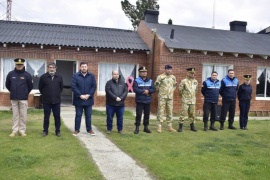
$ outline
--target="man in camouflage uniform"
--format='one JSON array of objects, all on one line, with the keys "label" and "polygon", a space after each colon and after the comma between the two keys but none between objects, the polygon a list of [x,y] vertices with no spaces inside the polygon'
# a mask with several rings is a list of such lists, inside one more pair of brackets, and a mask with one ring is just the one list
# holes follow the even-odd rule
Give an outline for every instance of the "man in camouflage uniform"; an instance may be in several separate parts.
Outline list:
[{"label": "man in camouflage uniform", "polygon": [[194,79],[195,68],[188,68],[187,71],[187,77],[181,81],[180,85],[179,86],[179,94],[181,98],[181,106],[182,104],[179,120],[179,125],[178,132],[182,132],[183,128],[185,114],[188,113],[188,117],[190,120],[190,130],[195,132],[198,130],[196,130],[194,125],[195,121],[195,110],[196,98],[196,94],[198,90],[198,83],[196,79]]},{"label": "man in camouflage uniform", "polygon": [[156,88],[158,92],[158,102],[157,123],[158,125],[157,132],[161,133],[162,131],[162,126],[163,118],[166,113],[166,121],[168,126],[168,130],[171,132],[176,132],[176,130],[172,128],[173,107],[173,96],[176,85],[177,84],[176,79],[174,75],[172,75],[172,66],[170,65],[166,65],[165,68],[165,72],[157,77],[155,84]]}]

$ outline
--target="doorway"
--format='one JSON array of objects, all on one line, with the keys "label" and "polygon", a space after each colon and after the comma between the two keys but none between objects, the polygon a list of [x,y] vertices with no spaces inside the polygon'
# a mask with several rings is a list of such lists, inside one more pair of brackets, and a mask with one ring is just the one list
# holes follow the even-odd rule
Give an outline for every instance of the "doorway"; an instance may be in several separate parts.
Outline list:
[{"label": "doorway", "polygon": [[61,94],[61,100],[62,106],[65,105],[72,105],[72,94],[71,83],[72,75],[76,72],[77,68],[77,61],[61,60],[56,60],[57,72],[58,73],[63,77],[63,90]]}]

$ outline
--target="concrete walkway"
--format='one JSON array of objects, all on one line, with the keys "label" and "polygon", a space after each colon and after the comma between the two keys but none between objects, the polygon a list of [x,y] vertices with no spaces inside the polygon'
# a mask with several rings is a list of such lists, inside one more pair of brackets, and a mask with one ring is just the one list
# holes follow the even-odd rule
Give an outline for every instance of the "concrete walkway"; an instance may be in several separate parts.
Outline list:
[{"label": "concrete walkway", "polygon": [[[77,137],[73,138],[78,138],[86,147],[96,163],[101,172],[107,180],[127,180],[125,179],[134,180],[150,180],[152,179],[145,169],[136,164],[136,161],[129,156],[123,152],[113,143],[108,139],[94,126],[91,127],[96,134],[96,136],[91,136],[86,133],[84,119],[82,119],[81,130]],[[71,107],[61,107],[61,116],[65,125],[73,132],[74,130],[74,125],[75,109],[72,105]]]}]

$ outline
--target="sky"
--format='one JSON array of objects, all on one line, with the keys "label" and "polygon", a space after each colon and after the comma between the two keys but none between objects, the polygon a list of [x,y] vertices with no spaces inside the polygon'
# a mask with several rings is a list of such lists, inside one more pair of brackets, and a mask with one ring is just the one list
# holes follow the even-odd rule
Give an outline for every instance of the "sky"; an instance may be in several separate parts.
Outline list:
[{"label": "sky", "polygon": [[[158,0],[158,4],[160,5],[159,14],[159,23],[166,24],[171,17],[174,25],[194,26],[197,27],[211,28],[229,30],[229,22],[236,20],[247,22],[247,31],[255,33],[270,26],[270,0],[189,0]],[[121,0],[12,0],[12,20],[20,21],[46,23],[60,24],[77,25],[100,27],[123,29],[133,30],[133,28],[130,21],[121,9]],[[0,20],[6,20],[6,0],[0,0]],[[129,2],[135,5],[136,0],[129,0]]]}]

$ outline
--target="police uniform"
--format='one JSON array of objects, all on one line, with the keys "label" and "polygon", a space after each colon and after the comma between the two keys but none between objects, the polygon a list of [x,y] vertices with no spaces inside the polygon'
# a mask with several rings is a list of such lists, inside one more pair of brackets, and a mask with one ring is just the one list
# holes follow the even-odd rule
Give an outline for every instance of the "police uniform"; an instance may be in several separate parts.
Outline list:
[{"label": "police uniform", "polygon": [[[179,120],[179,127],[178,132],[182,132],[183,122],[184,124],[184,118],[187,113],[190,121],[190,126],[191,130],[196,132],[197,131],[194,126],[195,120],[195,110],[196,98],[196,94],[198,90],[198,83],[196,79],[188,77],[184,78],[179,85],[179,89],[178,87],[180,98],[181,96],[181,110]],[[190,74],[194,74],[195,72],[195,68],[188,68],[186,69]]]},{"label": "police uniform", "polygon": [[[252,92],[252,86],[248,83],[242,83],[244,84],[240,85],[237,93],[239,102],[240,113],[239,120],[240,128],[244,130],[247,130],[248,116],[249,111],[250,107],[250,103],[252,96],[251,98]],[[250,75],[244,75],[244,77],[246,81],[250,81],[252,76]]]},{"label": "police uniform", "polygon": [[[134,134],[138,134],[139,132],[139,128],[141,121],[142,115],[142,111],[144,114],[143,121],[144,129],[143,131],[147,133],[151,133],[151,132],[148,127],[149,123],[150,111],[152,99],[152,95],[155,91],[154,83],[153,83],[152,79],[145,77],[141,77],[141,76],[137,78],[136,78],[133,84],[133,89],[135,93],[136,97],[135,96],[136,106],[136,115],[135,124],[136,128],[135,129]],[[147,72],[147,71],[146,67],[142,66],[144,67],[140,67],[138,71],[141,72]]]},{"label": "police uniform", "polygon": [[[217,130],[214,126],[217,116],[217,105],[219,97],[219,90],[221,85],[219,80],[217,78],[214,82],[213,79],[210,77],[204,81],[201,90],[202,95],[203,93],[204,99],[204,103],[203,107],[204,115],[203,113],[204,130],[207,131],[208,127],[208,122],[209,114],[211,111],[211,116],[210,120],[211,124],[209,129],[214,131],[218,131]],[[217,72],[214,72],[211,74],[215,73]]]},{"label": "police uniform", "polygon": [[[166,113],[166,121],[170,132],[175,132],[175,131],[172,127],[173,107],[173,97],[174,91],[176,87],[177,82],[175,76],[171,74],[167,74],[165,71],[164,73],[158,76],[155,82],[155,86],[158,91],[158,109],[157,116],[158,132],[161,132],[161,128],[163,120],[163,118],[165,115]],[[172,69],[172,66],[170,65],[166,65],[165,68],[165,70]]]},{"label": "police uniform", "polygon": [[10,94],[11,105],[12,105],[13,118],[12,133],[9,135],[12,137],[17,135],[18,132],[21,136],[26,136],[26,121],[27,115],[28,101],[28,96],[32,89],[33,89],[33,85],[32,76],[27,72],[23,66],[20,70],[20,66],[24,65],[25,60],[21,58],[18,58],[14,60],[16,67],[13,71],[9,72],[6,78],[6,88],[9,90]]},{"label": "police uniform", "polygon": [[238,79],[235,77],[231,78],[227,75],[222,79],[221,83],[220,94],[222,97],[222,105],[220,119],[220,130],[224,130],[224,123],[226,119],[227,113],[229,110],[229,117],[228,122],[229,120],[229,124],[228,128],[231,129],[235,130],[236,128],[233,126],[235,113],[236,97],[237,92],[239,83]]}]

